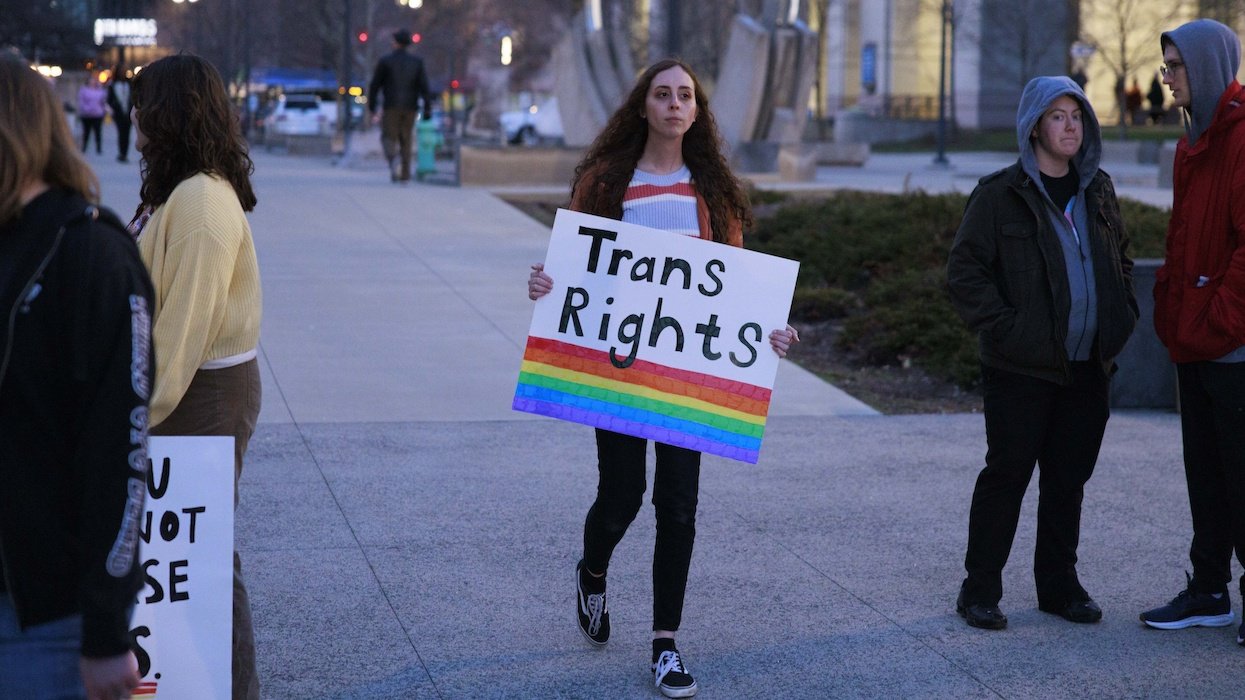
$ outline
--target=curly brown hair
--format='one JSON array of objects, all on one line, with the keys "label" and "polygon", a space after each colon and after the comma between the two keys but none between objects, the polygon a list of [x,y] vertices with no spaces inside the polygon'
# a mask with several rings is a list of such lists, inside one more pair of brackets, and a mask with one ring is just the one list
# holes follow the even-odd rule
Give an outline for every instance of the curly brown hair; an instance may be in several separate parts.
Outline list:
[{"label": "curly brown hair", "polygon": [[253,211],[257,201],[250,180],[254,165],[219,73],[209,62],[195,55],[180,54],[159,59],[142,69],[132,81],[132,99],[138,129],[147,140],[142,149],[142,178],[140,212],[147,206],[156,207],[166,202],[177,185],[191,176],[202,173],[218,176],[231,184],[244,211]]},{"label": "curly brown hair", "polygon": [[[690,67],[678,59],[666,58],[648,67],[639,77],[623,104],[616,110],[577,166],[572,181],[572,192],[582,185],[588,186],[583,195],[583,208],[586,213],[617,219],[622,218],[622,204],[626,189],[646,145],[649,127],[643,116],[647,94],[655,75],[677,66],[685,71],[693,82],[697,117],[683,137],[682,154],[697,190],[707,204],[714,241],[725,241],[732,214],[746,230],[752,223],[750,202],[742,185],[732,173],[722,150],[722,141],[701,84]],[[592,177],[592,183],[583,181],[589,173]]]}]

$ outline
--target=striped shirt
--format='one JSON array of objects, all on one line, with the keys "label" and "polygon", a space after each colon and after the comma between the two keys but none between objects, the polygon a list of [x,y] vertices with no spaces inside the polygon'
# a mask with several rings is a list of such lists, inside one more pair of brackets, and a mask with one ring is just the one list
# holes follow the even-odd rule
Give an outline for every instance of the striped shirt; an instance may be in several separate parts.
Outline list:
[{"label": "striped shirt", "polygon": [[689,169],[685,165],[677,171],[663,175],[657,175],[636,169],[626,191],[623,201],[622,221],[699,238],[700,233],[695,192]]}]

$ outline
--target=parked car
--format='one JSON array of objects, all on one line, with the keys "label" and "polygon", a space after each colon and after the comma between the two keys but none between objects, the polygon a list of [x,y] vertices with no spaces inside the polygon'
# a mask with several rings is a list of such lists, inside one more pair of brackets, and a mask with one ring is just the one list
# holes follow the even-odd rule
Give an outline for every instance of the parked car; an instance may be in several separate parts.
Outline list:
[{"label": "parked car", "polygon": [[500,116],[500,124],[505,141],[509,144],[531,146],[543,143],[557,142],[563,135],[563,129],[556,98],[551,98],[539,106],[534,104],[526,109],[503,112]]},{"label": "parked car", "polygon": [[319,96],[313,94],[292,93],[281,96],[264,122],[267,135],[300,136],[331,134],[336,127],[336,105],[322,102]]}]

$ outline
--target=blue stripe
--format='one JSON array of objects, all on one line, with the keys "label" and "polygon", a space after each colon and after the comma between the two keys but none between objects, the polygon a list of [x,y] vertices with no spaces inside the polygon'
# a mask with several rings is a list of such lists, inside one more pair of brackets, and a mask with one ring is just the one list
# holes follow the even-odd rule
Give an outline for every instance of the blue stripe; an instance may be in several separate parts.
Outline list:
[{"label": "blue stripe", "polygon": [[552,403],[614,417],[620,419],[695,436],[707,440],[754,451],[759,450],[761,439],[730,432],[695,422],[675,418],[658,413],[560,392],[536,386],[520,383],[516,389],[515,399],[525,398]]},{"label": "blue stripe", "polygon": [[546,416],[653,440],[667,444],[754,464],[758,462],[759,450],[746,448],[709,441],[699,441],[684,433],[664,429],[650,425],[564,405],[560,403],[543,401],[531,398],[522,398],[516,395],[512,405],[513,410]]},{"label": "blue stripe", "polygon": [[636,204],[623,202],[623,222],[645,226],[662,230],[700,230],[695,198],[686,198],[686,201],[665,201]]}]

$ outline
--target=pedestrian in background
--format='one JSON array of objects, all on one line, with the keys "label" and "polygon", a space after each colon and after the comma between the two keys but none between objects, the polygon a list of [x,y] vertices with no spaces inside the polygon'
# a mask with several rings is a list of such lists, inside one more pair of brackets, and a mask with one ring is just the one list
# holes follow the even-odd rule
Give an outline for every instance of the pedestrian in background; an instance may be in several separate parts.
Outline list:
[{"label": "pedestrian in background", "polygon": [[0,53],[0,294],[0,397],[0,642],[0,698],[125,698],[140,681],[130,633],[131,613],[142,584],[138,532],[146,490],[147,403],[152,380],[151,285],[135,246],[113,214],[98,207],[98,182],[79,153],[50,85],[21,59]]},{"label": "pedestrian in background", "polygon": [[1102,151],[1100,125],[1084,93],[1074,81],[1062,76],[1031,79],[1022,94],[1016,123],[1020,157],[1014,165],[983,178],[971,195],[948,257],[948,283],[955,310],[979,336],[987,443],[986,464],[978,476],[971,503],[964,579],[956,603],[957,612],[973,627],[1002,630],[1008,622],[998,605],[1002,595],[1002,572],[1010,553],[1024,496],[1036,464],[1041,469],[1034,571],[1039,609],[1078,623],[1097,623],[1103,613],[1079,581],[1076,567],[1084,486],[1093,473],[1109,413],[1109,379],[1115,369],[1114,360],[1133,331],[1138,313],[1132,282],[1128,240],[1110,177],[1098,167]]},{"label": "pedestrian in background", "polygon": [[[184,54],[163,58],[147,66],[133,79],[132,94],[137,148],[142,156],[141,202],[130,225],[155,286],[154,333],[157,372],[150,417],[152,435],[221,435],[235,438],[235,502],[247,444],[254,430],[262,398],[257,358],[261,310],[261,287],[253,239],[245,214],[257,204],[249,177],[254,168],[220,75],[211,64],[196,56]],[[259,698],[251,610],[238,555],[234,552],[232,682],[233,698]]]},{"label": "pedestrian in background", "polygon": [[1144,124],[1145,119],[1142,112],[1143,98],[1139,83],[1134,77],[1125,95],[1126,113],[1129,124],[1136,125]]},{"label": "pedestrian in background", "polygon": [[107,100],[117,132],[118,140],[118,152],[117,161],[122,162],[127,162],[131,128],[131,119],[130,114],[132,106],[131,95],[131,75],[124,64],[117,64],[107,91]]},{"label": "pedestrian in background", "polygon": [[[381,142],[393,182],[408,182],[411,176],[412,129],[422,101],[422,119],[430,119],[433,100],[423,62],[420,58],[411,54],[409,48],[412,42],[410,30],[401,29],[393,33],[393,51],[380,59],[370,82],[368,100],[370,110],[374,118],[381,107]],[[383,103],[377,97],[383,95]]]},{"label": "pedestrian in background", "polygon": [[84,81],[77,94],[76,108],[82,125],[82,151],[87,152],[90,138],[94,135],[97,155],[102,153],[101,137],[103,120],[107,113],[107,94],[95,74],[91,74]]},{"label": "pedestrian in background", "polygon": [[1152,125],[1158,125],[1162,123],[1165,110],[1164,106],[1165,98],[1162,84],[1159,75],[1156,74],[1147,93],[1147,100],[1150,104],[1149,113]]},{"label": "pedestrian in background", "polygon": [[[1154,327],[1177,367],[1185,470],[1193,532],[1189,556],[1194,570],[1183,591],[1166,605],[1141,613],[1141,620],[1150,627],[1164,629],[1231,625],[1234,620],[1227,584],[1232,580],[1231,561],[1234,549],[1238,562],[1245,563],[1245,88],[1234,78],[1240,66],[1241,42],[1231,28],[1211,20],[1196,20],[1161,35],[1164,81],[1172,91],[1173,103],[1185,113],[1186,135],[1178,142],[1173,167],[1174,197],[1166,238],[1166,259],[1156,273]],[[1245,646],[1245,622],[1237,633],[1237,642]],[[1245,576],[1239,586],[1245,598]]]},{"label": "pedestrian in background", "polygon": [[[663,60],[646,69],[576,168],[573,182],[571,209],[738,247],[742,246],[743,229],[752,222],[747,194],[730,170],[721,148],[722,142],[702,88],[689,67],[674,59]],[[657,530],[653,564],[653,632],[651,668],[657,688],[668,697],[691,697],[699,686],[686,667],[674,641],[680,625],[694,540],[701,453],[696,451],[656,442],[656,473],[652,499],[656,514]],[[646,486],[646,440],[597,428],[598,493],[585,521],[583,557],[575,567],[577,612],[580,631],[591,644],[604,647],[610,637],[610,621],[606,598],[606,574],[613,552],[640,509]],[[540,263],[533,265],[528,285],[529,298],[536,300],[550,293],[553,282]],[[782,358],[798,337],[789,325],[770,334],[771,347]]]}]

